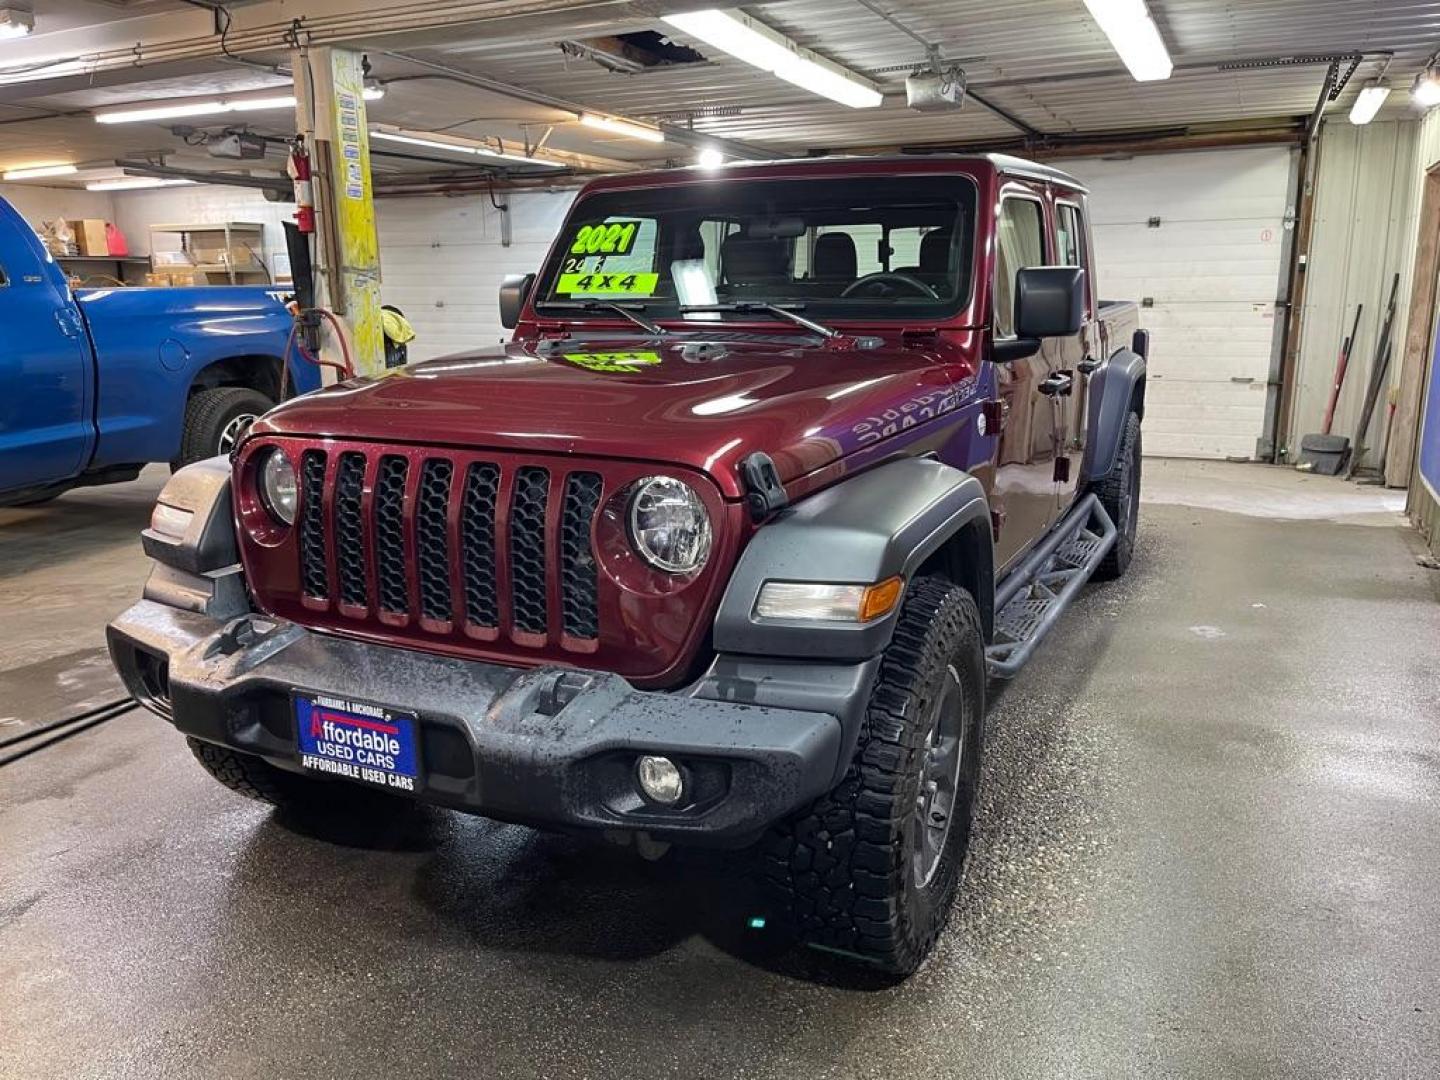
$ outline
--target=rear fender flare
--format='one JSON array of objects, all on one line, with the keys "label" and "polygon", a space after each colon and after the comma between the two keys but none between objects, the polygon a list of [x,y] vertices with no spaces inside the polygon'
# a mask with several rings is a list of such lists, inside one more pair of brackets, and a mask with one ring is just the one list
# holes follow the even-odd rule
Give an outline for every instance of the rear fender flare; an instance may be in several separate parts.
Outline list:
[{"label": "rear fender flare", "polygon": [[1088,393],[1088,420],[1085,450],[1081,466],[1082,483],[1101,479],[1113,469],[1130,411],[1139,411],[1143,417],[1146,359],[1130,349],[1120,349],[1091,377]]},{"label": "rear fender flare", "polygon": [[[762,586],[768,581],[871,584],[899,575],[908,580],[927,565],[937,565],[952,540],[965,529],[984,538],[984,554],[993,558],[989,509],[984,488],[975,476],[930,458],[911,458],[890,462],[833,485],[801,501],[761,528],[749,542],[735,567],[715,617],[712,642],[718,654],[854,662],[877,656],[890,642],[900,606],[886,616],[864,625],[758,618],[754,613]],[[976,577],[986,595],[975,597],[982,611],[989,611],[994,574],[989,565]]]}]

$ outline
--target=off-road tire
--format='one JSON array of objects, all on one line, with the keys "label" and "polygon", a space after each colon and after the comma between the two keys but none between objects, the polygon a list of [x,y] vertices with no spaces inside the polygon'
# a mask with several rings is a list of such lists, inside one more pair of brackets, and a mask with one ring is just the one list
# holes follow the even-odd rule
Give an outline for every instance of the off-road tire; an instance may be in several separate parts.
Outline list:
[{"label": "off-road tire", "polygon": [[1116,526],[1116,540],[1093,574],[1093,580],[1115,580],[1125,573],[1132,559],[1138,526],[1142,462],[1141,453],[1141,427],[1139,415],[1133,411],[1128,415],[1116,461],[1110,473],[1090,487]]},{"label": "off-road tire", "polygon": [[[892,641],[883,656],[854,757],[840,784],[795,817],[773,828],[762,843],[762,873],[793,932],[806,944],[843,953],[897,975],[909,975],[924,961],[947,922],[967,851],[979,772],[985,693],[984,641],[977,607],[970,593],[942,578],[923,577],[910,584]],[[960,754],[948,824],[927,881],[918,881],[916,823],[921,813],[922,773],[928,769],[932,723],[944,701],[954,701]]]},{"label": "off-road tire", "polygon": [[386,799],[384,794],[354,785],[294,773],[281,769],[258,757],[192,738],[186,737],[190,750],[207,772],[224,786],[241,795],[288,810],[313,812],[339,808],[342,804],[348,808],[359,802]]},{"label": "off-road tire", "polygon": [[222,438],[232,426],[245,417],[258,417],[273,408],[275,403],[262,392],[243,387],[221,387],[200,391],[191,395],[186,405],[179,456],[172,463],[173,470],[229,451],[229,446],[222,447]]}]

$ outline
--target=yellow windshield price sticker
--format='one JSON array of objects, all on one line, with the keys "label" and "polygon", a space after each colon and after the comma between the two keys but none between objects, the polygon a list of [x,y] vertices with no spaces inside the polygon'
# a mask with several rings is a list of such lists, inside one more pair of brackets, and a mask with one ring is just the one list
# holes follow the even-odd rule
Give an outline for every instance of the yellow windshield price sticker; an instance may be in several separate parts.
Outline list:
[{"label": "yellow windshield price sticker", "polygon": [[662,360],[658,353],[651,351],[634,352],[562,354],[565,360],[592,371],[603,372],[633,373],[643,366],[659,364]]},{"label": "yellow windshield price sticker", "polygon": [[580,227],[570,248],[570,253],[576,255],[616,254],[623,255],[631,252],[640,224],[637,220],[624,220]]},{"label": "yellow windshield price sticker", "polygon": [[613,295],[650,296],[654,294],[659,280],[659,273],[629,273],[617,271],[612,272],[564,273],[559,276],[555,291],[556,295],[583,295],[590,296]]}]

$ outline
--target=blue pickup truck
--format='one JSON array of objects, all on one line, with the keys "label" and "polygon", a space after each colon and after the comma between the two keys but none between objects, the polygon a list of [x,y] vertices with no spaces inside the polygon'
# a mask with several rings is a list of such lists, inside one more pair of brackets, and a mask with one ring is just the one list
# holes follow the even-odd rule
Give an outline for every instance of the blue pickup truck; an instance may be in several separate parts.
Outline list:
[{"label": "blue pickup truck", "polygon": [[62,271],[21,216],[0,197],[0,505],[27,505],[46,501],[73,487],[130,480],[149,462],[169,462],[175,467],[228,451],[252,420],[285,397],[319,387],[319,369],[304,361],[291,362],[288,379],[284,376],[286,339],[292,322],[281,291],[259,287],[139,288],[71,289]]}]

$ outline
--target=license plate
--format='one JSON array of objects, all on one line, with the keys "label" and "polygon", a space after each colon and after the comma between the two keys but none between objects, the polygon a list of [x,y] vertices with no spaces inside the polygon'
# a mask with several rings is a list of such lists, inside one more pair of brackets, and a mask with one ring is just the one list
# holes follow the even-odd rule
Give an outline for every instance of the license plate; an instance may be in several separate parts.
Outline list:
[{"label": "license plate", "polygon": [[293,699],[297,724],[298,748],[301,765],[314,771],[402,791],[414,791],[418,779],[415,715],[333,696],[296,693]]}]

